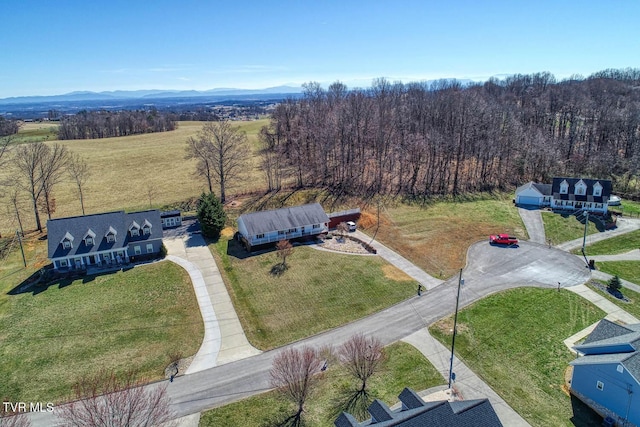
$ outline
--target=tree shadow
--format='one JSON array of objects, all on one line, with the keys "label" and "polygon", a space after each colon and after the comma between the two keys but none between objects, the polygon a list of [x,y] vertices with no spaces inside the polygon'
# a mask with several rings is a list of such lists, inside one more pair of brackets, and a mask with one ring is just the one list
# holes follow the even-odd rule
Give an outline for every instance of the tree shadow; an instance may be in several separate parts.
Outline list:
[{"label": "tree shadow", "polygon": [[301,413],[297,413],[289,416],[283,414],[281,415],[277,415],[271,418],[266,420],[260,424],[260,427],[304,427],[306,424],[303,419]]},{"label": "tree shadow", "polygon": [[355,389],[348,387],[342,387],[342,389],[338,391],[338,395],[332,399],[332,409],[330,414],[333,419],[337,418],[342,412],[346,412],[354,416],[357,420],[362,421],[369,417],[368,409],[373,401],[374,397],[370,395],[366,389],[364,390]]},{"label": "tree shadow", "polygon": [[106,271],[88,275],[82,271],[66,273],[58,273],[50,269],[41,269],[37,271],[8,292],[7,295],[16,295],[30,293],[34,296],[38,295],[52,288],[56,288],[61,290],[70,286],[76,281],[81,279],[83,284],[89,283],[95,280],[96,276],[102,276],[116,273],[121,270],[126,271],[134,267],[132,266],[126,266],[121,268]]}]

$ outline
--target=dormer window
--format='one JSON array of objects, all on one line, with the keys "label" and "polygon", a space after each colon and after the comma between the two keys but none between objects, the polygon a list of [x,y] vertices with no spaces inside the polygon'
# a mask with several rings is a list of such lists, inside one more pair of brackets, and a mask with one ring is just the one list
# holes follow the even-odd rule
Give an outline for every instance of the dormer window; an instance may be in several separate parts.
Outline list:
[{"label": "dormer window", "polygon": [[114,228],[110,226],[109,229],[105,235],[105,236],[107,243],[112,243],[116,241],[116,238],[117,232]]},{"label": "dormer window", "polygon": [[130,227],[129,226],[129,231],[132,237],[135,236],[139,236],[140,226],[136,221],[133,221]]},{"label": "dormer window", "polygon": [[580,181],[576,183],[574,189],[575,187],[574,194],[577,195],[586,195],[586,189],[587,187],[583,180],[580,180]]},{"label": "dormer window", "polygon": [[73,243],[74,237],[68,232],[67,232],[61,241],[61,243],[64,249],[69,249],[73,247]]},{"label": "dormer window", "polygon": [[94,245],[96,233],[89,229],[88,230],[83,238],[84,241],[86,246],[90,246]]},{"label": "dormer window", "polygon": [[568,194],[568,190],[569,186],[568,182],[565,179],[560,185],[560,194]]},{"label": "dormer window", "polygon": [[142,229],[143,229],[143,233],[145,236],[151,234],[151,227],[152,227],[151,223],[147,220],[145,218]]},{"label": "dormer window", "polygon": [[596,182],[593,186],[593,196],[598,197],[602,196],[602,185],[598,182]]}]

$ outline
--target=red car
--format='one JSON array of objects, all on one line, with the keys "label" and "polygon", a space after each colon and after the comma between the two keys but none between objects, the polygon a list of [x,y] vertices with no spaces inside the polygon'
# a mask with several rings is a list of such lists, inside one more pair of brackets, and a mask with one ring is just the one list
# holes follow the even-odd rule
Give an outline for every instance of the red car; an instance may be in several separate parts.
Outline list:
[{"label": "red car", "polygon": [[489,238],[490,244],[514,245],[518,244],[518,239],[515,237],[510,236],[507,234],[500,234],[496,235],[491,235]]}]

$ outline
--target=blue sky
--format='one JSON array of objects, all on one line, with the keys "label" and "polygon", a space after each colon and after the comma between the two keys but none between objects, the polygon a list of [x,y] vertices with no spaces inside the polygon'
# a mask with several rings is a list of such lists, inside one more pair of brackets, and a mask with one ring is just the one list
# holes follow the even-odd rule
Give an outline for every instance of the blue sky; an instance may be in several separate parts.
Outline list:
[{"label": "blue sky", "polygon": [[262,88],[316,81],[326,84],[339,80],[350,86],[368,87],[374,77],[384,77],[405,82],[438,78],[483,79],[493,76],[548,71],[561,78],[576,74],[586,75],[607,68],[640,67],[640,0],[593,1],[440,1],[422,0],[312,1],[110,0],[0,0],[0,97],[60,94],[75,91],[162,89]]}]

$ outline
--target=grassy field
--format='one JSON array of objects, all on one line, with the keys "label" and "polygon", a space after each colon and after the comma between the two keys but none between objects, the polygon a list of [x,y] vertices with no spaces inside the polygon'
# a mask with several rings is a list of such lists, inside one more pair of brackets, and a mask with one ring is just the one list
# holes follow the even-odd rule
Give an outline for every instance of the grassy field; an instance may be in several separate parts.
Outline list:
[{"label": "grassy field", "polygon": [[[551,243],[554,245],[580,238],[584,236],[584,224],[582,224],[573,216],[561,216],[563,215],[543,211],[542,216],[545,229],[546,238],[551,240]],[[587,229],[587,234],[591,234],[598,233],[598,231],[593,223],[590,221]]]},{"label": "grassy field", "polygon": [[296,247],[287,261],[289,268],[282,276],[270,275],[271,267],[280,262],[274,251],[248,257],[246,252],[238,243],[227,236],[222,238],[210,248],[221,270],[234,305],[250,342],[255,346],[264,350],[276,347],[346,323],[383,309],[414,294],[417,284],[407,276],[378,257],[362,256],[324,252],[305,246]]},{"label": "grassy field", "polygon": [[[619,254],[628,252],[632,250],[638,250],[640,247],[640,229],[632,232],[591,244],[587,246],[585,250],[588,255],[596,255]],[[571,252],[577,254],[581,254],[581,249],[577,249]]]},{"label": "grassy field", "polygon": [[[380,229],[375,238],[387,245],[422,268],[434,277],[445,279],[449,277],[466,264],[466,251],[470,245],[480,240],[488,239],[488,235],[503,232],[515,235],[520,238],[527,238],[526,230],[516,209],[507,197],[497,196],[493,199],[458,202],[437,202],[424,207],[397,203],[384,207]],[[365,233],[372,235],[376,230],[375,207],[366,213],[359,223],[365,226]]]},{"label": "grassy field", "polygon": [[[205,180],[195,177],[195,161],[184,159],[187,138],[195,136],[202,126],[202,122],[180,122],[176,131],[113,138],[82,140],[56,141],[85,158],[92,173],[85,190],[85,208],[87,213],[96,213],[121,209],[131,210],[165,206],[199,196],[206,186]],[[54,217],[62,217],[82,214],[75,186],[69,181],[64,181],[54,188],[57,210]],[[229,189],[228,193],[262,190],[265,186],[262,174],[258,168],[259,157],[254,157],[242,183]],[[260,127],[267,124],[267,119],[258,121],[233,123],[247,132],[247,136],[254,147]],[[23,225],[28,229],[36,228],[27,194],[22,194]],[[2,215],[0,219],[0,233],[4,234],[18,228],[12,215]],[[0,180],[7,178],[4,169],[0,174]],[[0,199],[0,204],[8,206],[8,200]],[[27,128],[21,132],[33,131]]]},{"label": "grassy field", "polygon": [[[391,406],[398,401],[397,397],[405,386],[419,391],[444,383],[443,378],[428,361],[425,357],[409,344],[399,342],[385,348],[386,358],[382,370],[373,377],[369,385],[373,395]],[[293,407],[276,392],[273,391],[203,413],[200,422],[200,427],[217,427],[260,426],[266,421],[289,413]],[[331,414],[334,400],[341,389],[353,383],[343,368],[338,365],[330,365],[329,369],[324,373],[317,389],[312,395],[307,403],[305,416],[309,427],[332,427],[335,417]]]},{"label": "grassy field", "polygon": [[202,321],[189,277],[183,269],[169,262],[136,267],[128,271],[98,276],[91,276],[71,282],[62,282],[36,291],[9,295],[10,290],[37,270],[38,260],[46,249],[46,241],[26,243],[29,268],[23,268],[19,250],[12,253],[0,265],[0,351],[0,395],[12,401],[59,401],[70,397],[72,384],[83,375],[95,373],[98,368],[121,370],[136,369],[142,377],[149,379],[162,378],[171,353],[179,352],[185,357],[196,353],[204,334]]},{"label": "grassy field", "polygon": [[18,133],[13,140],[12,143],[19,144],[24,143],[52,141],[57,140],[57,134],[58,124],[51,122],[34,122],[32,123],[24,123],[21,127]]},{"label": "grassy field", "polygon": [[610,207],[610,210],[616,212],[620,212],[624,215],[638,218],[640,215],[640,202],[633,201],[627,200],[622,200],[621,206],[616,206]]},{"label": "grassy field", "polygon": [[[459,313],[456,346],[456,354],[510,405],[533,426],[598,426],[598,420],[591,420],[588,412],[573,413],[570,398],[563,389],[565,369],[574,357],[563,344],[563,340],[605,316],[603,312],[572,292],[532,288],[522,288],[496,294],[479,301]],[[433,335],[448,346],[451,341],[452,318],[445,318],[430,328]]]},{"label": "grassy field", "polygon": [[593,290],[605,296],[610,301],[637,318],[640,319],[640,294],[624,287],[621,290],[622,294],[630,301],[628,302],[622,301],[608,293],[610,292],[604,291],[593,284],[598,283],[606,287],[607,283],[593,280],[588,283],[588,284]]},{"label": "grassy field", "polygon": [[621,278],[636,284],[640,284],[640,261],[608,261],[606,262],[596,262],[596,268],[606,273],[619,276]]}]

